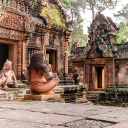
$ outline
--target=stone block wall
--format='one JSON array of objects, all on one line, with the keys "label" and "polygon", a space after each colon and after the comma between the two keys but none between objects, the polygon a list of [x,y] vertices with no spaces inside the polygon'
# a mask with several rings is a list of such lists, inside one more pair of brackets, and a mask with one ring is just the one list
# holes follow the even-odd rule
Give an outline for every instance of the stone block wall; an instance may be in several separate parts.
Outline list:
[{"label": "stone block wall", "polygon": [[126,84],[128,84],[128,66],[125,60],[123,63],[119,63],[116,67],[116,80],[117,84],[121,85]]}]

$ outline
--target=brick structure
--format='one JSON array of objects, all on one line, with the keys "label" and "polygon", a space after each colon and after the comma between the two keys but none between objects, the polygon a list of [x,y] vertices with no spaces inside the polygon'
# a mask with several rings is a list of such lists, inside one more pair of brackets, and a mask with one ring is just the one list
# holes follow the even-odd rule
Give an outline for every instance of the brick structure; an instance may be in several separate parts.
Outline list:
[{"label": "brick structure", "polygon": [[74,46],[72,48],[72,53],[70,57],[69,58],[70,65],[69,66],[69,73],[71,74],[74,67],[77,67],[82,74],[83,76],[83,82],[88,84],[89,86],[89,90],[102,91],[109,89],[107,88],[120,87],[127,88],[128,86],[128,56],[127,58],[128,52],[128,43],[124,43],[118,44],[116,42],[116,33],[118,29],[116,25],[112,20],[112,19],[103,15],[99,13],[97,15],[90,26],[88,30],[89,34],[89,40],[86,46],[84,47],[74,47],[77,46],[75,42]]},{"label": "brick structure", "polygon": [[[70,42],[70,38],[72,31],[71,22],[69,21],[69,17],[66,13],[65,9],[63,8],[58,0],[1,0],[0,3],[0,58],[1,60],[0,65],[2,69],[3,65],[3,64],[7,58],[8,59],[13,62],[13,69],[18,79],[25,79],[26,71],[28,66],[30,62],[30,58],[33,54],[33,53],[38,51],[40,50],[44,51],[45,55],[49,54],[49,63],[52,64],[53,72],[57,72],[59,76],[65,79],[65,74],[69,73],[68,72],[68,57],[67,53],[68,49],[68,46]],[[63,25],[56,24],[51,22],[47,17],[41,15],[42,10],[46,8],[47,6],[56,7],[60,13],[64,21]],[[60,16],[59,14],[58,17]]]}]

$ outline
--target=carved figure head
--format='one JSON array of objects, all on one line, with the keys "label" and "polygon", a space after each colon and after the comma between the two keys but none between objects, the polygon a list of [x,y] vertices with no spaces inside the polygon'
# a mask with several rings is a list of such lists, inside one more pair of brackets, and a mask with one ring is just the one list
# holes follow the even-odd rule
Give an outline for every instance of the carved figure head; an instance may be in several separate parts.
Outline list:
[{"label": "carved figure head", "polygon": [[5,63],[4,64],[4,69],[7,70],[12,70],[12,62],[7,59]]},{"label": "carved figure head", "polygon": [[35,69],[37,73],[39,70],[42,70],[45,75],[46,73],[46,78],[48,79],[52,79],[54,76],[50,74],[49,73],[48,68],[45,62],[45,56],[44,56],[42,51],[41,51],[34,53],[31,58],[30,63],[30,65],[28,67],[29,72],[31,69]]},{"label": "carved figure head", "polygon": [[49,73],[51,70],[52,72],[52,66],[53,65],[49,64],[47,65]]},{"label": "carved figure head", "polygon": [[42,9],[47,6],[47,1],[45,0],[41,0],[41,9]]},{"label": "carved figure head", "polygon": [[74,70],[74,73],[78,73],[78,69],[76,67]]}]

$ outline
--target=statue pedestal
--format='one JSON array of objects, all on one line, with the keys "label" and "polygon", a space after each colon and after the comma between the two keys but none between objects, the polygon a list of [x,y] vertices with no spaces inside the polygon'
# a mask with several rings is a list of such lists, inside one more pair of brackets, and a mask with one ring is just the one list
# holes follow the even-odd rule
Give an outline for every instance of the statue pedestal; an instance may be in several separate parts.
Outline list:
[{"label": "statue pedestal", "polygon": [[24,100],[33,100],[46,101],[49,99],[60,99],[60,94],[56,94],[44,95],[35,95],[31,94],[28,94],[24,95]]}]

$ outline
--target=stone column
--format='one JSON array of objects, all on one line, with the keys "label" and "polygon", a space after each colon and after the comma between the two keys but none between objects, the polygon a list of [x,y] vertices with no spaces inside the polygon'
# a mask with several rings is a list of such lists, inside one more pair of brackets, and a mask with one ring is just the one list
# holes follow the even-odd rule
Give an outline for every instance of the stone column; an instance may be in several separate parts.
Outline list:
[{"label": "stone column", "polygon": [[65,60],[64,58],[65,63],[64,70],[64,76],[68,76],[68,47],[71,37],[71,35],[72,31],[68,31],[67,29],[66,33],[65,46],[65,50],[64,54]]},{"label": "stone column", "polygon": [[22,71],[22,57],[21,59],[22,55],[22,42],[20,40],[17,45],[18,45],[17,56],[17,78],[20,79],[21,79]]},{"label": "stone column", "polygon": [[65,66],[64,71],[64,76],[67,76],[68,74],[68,41],[66,41],[65,44],[65,50],[64,54],[65,60],[64,58],[65,64],[65,65],[64,68]]}]

